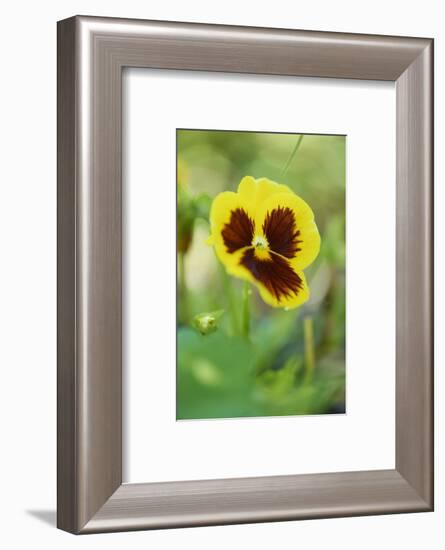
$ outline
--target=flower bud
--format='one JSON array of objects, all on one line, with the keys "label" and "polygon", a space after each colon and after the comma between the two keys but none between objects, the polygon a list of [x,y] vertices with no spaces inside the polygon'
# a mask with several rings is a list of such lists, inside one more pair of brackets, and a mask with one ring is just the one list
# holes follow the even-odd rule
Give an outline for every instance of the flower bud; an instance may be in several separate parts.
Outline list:
[{"label": "flower bud", "polygon": [[224,310],[217,310],[219,311],[207,312],[201,313],[194,316],[192,320],[192,326],[199,332],[203,335],[207,335],[215,332],[218,328],[218,322],[219,318],[224,314]]}]

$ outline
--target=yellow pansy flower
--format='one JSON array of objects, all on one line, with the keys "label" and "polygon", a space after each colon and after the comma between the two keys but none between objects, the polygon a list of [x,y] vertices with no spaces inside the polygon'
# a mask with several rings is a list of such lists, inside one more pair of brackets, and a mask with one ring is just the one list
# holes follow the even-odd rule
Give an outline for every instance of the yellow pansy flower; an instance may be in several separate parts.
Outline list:
[{"label": "yellow pansy flower", "polygon": [[237,192],[223,192],[217,195],[212,204],[210,215],[211,234],[207,242],[213,246],[219,259],[224,265],[228,273],[252,283],[257,287],[264,301],[274,307],[295,308],[301,305],[309,299],[309,290],[303,270],[313,262],[319,253],[320,245],[320,236],[314,220],[314,215],[308,204],[288,187],[265,178],[255,179],[247,175],[241,180]]}]

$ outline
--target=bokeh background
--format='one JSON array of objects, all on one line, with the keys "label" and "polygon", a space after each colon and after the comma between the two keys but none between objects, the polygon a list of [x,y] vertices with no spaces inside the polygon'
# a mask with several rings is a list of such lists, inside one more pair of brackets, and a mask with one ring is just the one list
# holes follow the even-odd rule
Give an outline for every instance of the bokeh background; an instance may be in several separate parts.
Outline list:
[{"label": "bokeh background", "polygon": [[[323,135],[308,135],[292,134],[190,130],[177,130],[178,265],[177,368],[177,419],[192,419],[345,413],[345,136]],[[204,244],[209,232],[208,214],[212,199],[223,190],[235,190],[244,175],[266,177],[289,186],[312,207],[321,236],[321,251],[315,262],[305,271],[311,292],[311,300],[298,309],[289,311],[267,307],[253,286],[250,296],[251,318],[249,336],[243,330],[244,282],[227,275],[211,247]]]}]

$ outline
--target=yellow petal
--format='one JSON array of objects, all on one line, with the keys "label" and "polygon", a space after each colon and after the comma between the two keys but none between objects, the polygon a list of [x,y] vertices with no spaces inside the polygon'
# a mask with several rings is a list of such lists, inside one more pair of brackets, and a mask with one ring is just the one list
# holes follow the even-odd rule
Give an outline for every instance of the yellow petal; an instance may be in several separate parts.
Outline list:
[{"label": "yellow petal", "polygon": [[260,204],[271,196],[278,193],[293,193],[290,188],[285,185],[277,183],[267,178],[263,178],[255,179],[250,176],[246,176],[241,181],[238,187],[238,193],[242,200],[250,204],[252,210],[254,211],[258,208]]}]

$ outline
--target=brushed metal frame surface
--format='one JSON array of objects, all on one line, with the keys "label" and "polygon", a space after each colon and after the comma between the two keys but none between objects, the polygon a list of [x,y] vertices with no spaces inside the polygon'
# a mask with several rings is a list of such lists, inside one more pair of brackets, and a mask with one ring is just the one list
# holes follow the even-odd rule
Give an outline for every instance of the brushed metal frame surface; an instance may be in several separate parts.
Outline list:
[{"label": "brushed metal frame surface", "polygon": [[[58,23],[58,518],[59,529],[80,533],[374,514],[429,511],[433,509],[433,273],[432,269],[433,179],[433,41],[428,39],[270,29],[76,16]],[[392,470],[159,483],[122,484],[122,153],[121,88],[123,67],[138,67],[395,81],[397,97],[396,336],[396,468]]]}]

